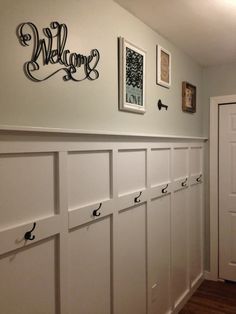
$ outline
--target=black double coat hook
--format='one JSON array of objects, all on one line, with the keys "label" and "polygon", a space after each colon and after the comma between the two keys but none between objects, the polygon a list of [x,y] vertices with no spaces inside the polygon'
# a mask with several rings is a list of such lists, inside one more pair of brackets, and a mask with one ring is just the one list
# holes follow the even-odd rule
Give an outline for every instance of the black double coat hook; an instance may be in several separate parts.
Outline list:
[{"label": "black double coat hook", "polygon": [[24,239],[27,240],[31,240],[31,241],[35,239],[35,235],[32,235],[32,233],[36,226],[36,224],[34,221],[33,226],[31,230],[26,232],[24,236]]}]

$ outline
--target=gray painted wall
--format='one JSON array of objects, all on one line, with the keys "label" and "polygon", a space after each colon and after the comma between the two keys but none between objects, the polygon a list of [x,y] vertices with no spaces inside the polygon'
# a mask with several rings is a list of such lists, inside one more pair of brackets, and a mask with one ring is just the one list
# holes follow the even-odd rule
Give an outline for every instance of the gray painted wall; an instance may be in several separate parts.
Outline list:
[{"label": "gray painted wall", "polygon": [[[162,134],[198,136],[204,135],[203,124],[203,118],[206,114],[202,99],[202,68],[186,55],[165,39],[157,34],[139,20],[111,0],[72,0],[68,2],[60,0],[56,1],[44,0],[39,1],[25,0],[21,1],[15,0],[8,1],[4,0],[1,4],[1,16],[0,20],[1,36],[1,53],[0,64],[1,78],[0,93],[1,97],[0,106],[0,124],[8,125],[61,128],[70,128],[90,130],[99,130]],[[92,48],[96,48],[102,53],[98,69],[100,73],[99,79],[95,81],[71,82],[64,82],[60,73],[44,82],[36,83],[27,79],[23,72],[23,64],[30,59],[33,47],[22,47],[19,43],[16,36],[16,28],[20,23],[30,21],[37,25],[40,30],[54,20],[67,24],[69,30],[66,48],[72,51],[83,54],[88,54]],[[120,35],[147,51],[146,101],[147,105],[147,112],[143,115],[118,111],[118,90],[117,39]],[[168,89],[156,85],[156,44],[161,45],[172,53],[172,87]],[[197,86],[197,114],[183,113],[181,107],[181,85],[185,80]],[[170,107],[167,111],[159,112],[156,105],[159,98]]]},{"label": "gray painted wall", "polygon": [[209,109],[210,97],[228,95],[236,94],[236,62],[233,63],[217,66],[208,67],[203,70],[203,83],[204,89],[203,87],[204,92],[203,101],[204,105],[206,108],[204,116],[204,134],[208,135],[209,129]]}]

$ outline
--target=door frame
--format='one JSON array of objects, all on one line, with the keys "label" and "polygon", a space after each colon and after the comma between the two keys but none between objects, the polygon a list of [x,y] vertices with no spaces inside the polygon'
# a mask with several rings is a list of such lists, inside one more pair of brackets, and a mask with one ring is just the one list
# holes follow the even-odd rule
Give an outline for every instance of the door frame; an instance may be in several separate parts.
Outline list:
[{"label": "door frame", "polygon": [[219,109],[221,105],[236,103],[236,95],[224,95],[226,96],[210,97],[210,118],[209,139],[210,137],[209,146],[209,191],[210,213],[210,271],[206,273],[206,279],[213,280],[219,280],[219,259],[218,261],[219,253],[219,216],[218,218],[219,210],[219,203],[218,199],[219,195],[218,190],[218,184],[219,176],[218,172],[219,160]]}]

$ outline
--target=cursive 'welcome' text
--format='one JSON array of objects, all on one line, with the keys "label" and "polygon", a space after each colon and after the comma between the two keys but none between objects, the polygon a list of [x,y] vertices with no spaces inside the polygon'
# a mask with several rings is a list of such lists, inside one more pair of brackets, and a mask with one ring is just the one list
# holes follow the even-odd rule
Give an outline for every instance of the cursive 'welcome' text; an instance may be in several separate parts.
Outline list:
[{"label": "cursive 'welcome' text", "polygon": [[[57,22],[52,22],[49,27],[43,29],[43,33],[46,38],[40,39],[39,34],[36,26],[30,22],[22,23],[18,28],[18,36],[20,43],[24,46],[29,46],[30,41],[33,45],[33,48],[31,60],[27,61],[24,65],[24,71],[28,78],[37,82],[43,81],[61,71],[65,72],[63,78],[66,82],[70,80],[77,81],[82,81],[86,79],[91,80],[95,80],[99,77],[99,73],[96,68],[100,58],[99,50],[95,49],[92,49],[89,55],[86,56],[75,52],[71,52],[67,49],[65,49],[68,31],[66,24],[60,24]],[[41,67],[50,64],[59,64],[59,68],[52,73],[43,78],[38,78],[37,73]]]}]

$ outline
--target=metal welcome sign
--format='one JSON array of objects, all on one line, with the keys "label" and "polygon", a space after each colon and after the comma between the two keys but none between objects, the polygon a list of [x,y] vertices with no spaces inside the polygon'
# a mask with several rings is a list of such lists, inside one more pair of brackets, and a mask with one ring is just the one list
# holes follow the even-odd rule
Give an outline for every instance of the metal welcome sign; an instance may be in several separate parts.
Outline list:
[{"label": "metal welcome sign", "polygon": [[[68,81],[70,80],[78,82],[86,79],[91,80],[97,80],[100,74],[96,68],[98,64],[100,57],[99,51],[96,49],[92,49],[89,55],[86,56],[66,49],[66,45],[68,29],[66,25],[56,22],[52,22],[49,27],[43,29],[44,38],[40,38],[37,27],[31,22],[23,23],[18,27],[18,37],[22,46],[28,46],[32,45],[33,49],[31,59],[24,64],[24,70],[27,77],[36,82],[45,81],[60,71],[65,72],[63,80]],[[44,67],[50,65],[57,65],[56,69],[51,73],[42,78],[41,77],[42,74],[40,70]]]}]

